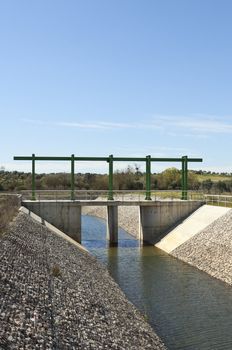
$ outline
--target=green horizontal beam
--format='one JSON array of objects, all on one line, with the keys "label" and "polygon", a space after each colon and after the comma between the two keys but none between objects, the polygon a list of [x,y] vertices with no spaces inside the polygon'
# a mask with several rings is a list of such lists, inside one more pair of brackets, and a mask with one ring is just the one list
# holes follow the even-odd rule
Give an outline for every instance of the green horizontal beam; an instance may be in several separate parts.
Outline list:
[{"label": "green horizontal beam", "polygon": [[[151,161],[164,162],[182,162],[182,158],[151,158]],[[188,158],[188,160],[187,158],[188,162],[203,162],[203,159],[201,158]]]},{"label": "green horizontal beam", "polygon": [[[14,160],[27,160],[48,161],[70,161],[74,159],[71,157],[54,157],[34,156],[36,157],[28,156],[14,156]],[[105,161],[109,162],[109,157],[76,157],[75,155],[74,160],[77,161]],[[137,161],[146,162],[147,157],[112,157],[113,161]],[[182,162],[182,158],[150,158],[151,163],[152,162]],[[204,160],[201,158],[188,158],[187,161],[190,162],[201,162]]]},{"label": "green horizontal beam", "polygon": [[[38,161],[71,161],[73,158],[71,157],[56,157],[35,156],[34,159]],[[74,160],[85,161],[106,161],[110,158],[108,157],[75,157],[74,156]],[[30,156],[16,156],[15,155],[14,160],[32,160],[32,157]]]}]

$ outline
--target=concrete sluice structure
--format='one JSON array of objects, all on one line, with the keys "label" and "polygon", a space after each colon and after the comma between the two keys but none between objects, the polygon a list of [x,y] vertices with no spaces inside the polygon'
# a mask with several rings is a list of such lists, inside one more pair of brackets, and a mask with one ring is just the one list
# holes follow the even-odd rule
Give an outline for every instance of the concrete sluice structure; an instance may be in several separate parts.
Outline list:
[{"label": "concrete sluice structure", "polygon": [[[4,301],[4,310],[1,314],[0,323],[0,344],[5,349],[18,349],[22,347],[28,350],[42,346],[47,349],[62,349],[66,348],[95,349],[106,348],[111,349],[165,349],[165,346],[133,306],[128,301],[104,268],[78,244],[48,223],[52,223],[81,242],[81,214],[88,208],[102,208],[107,221],[108,235],[111,242],[116,241],[121,209],[125,210],[124,220],[129,219],[130,225],[138,227],[140,239],[152,243],[159,241],[156,246],[174,256],[232,285],[231,255],[232,210],[204,205],[200,202],[192,201],[123,202],[69,201],[24,201],[22,205],[27,206],[28,210],[24,208],[10,228],[8,233],[0,241],[2,256],[2,293]],[[129,208],[136,209],[131,216]]]},{"label": "concrete sluice structure", "polygon": [[199,201],[180,201],[176,200],[150,201],[98,201],[24,201],[23,203],[27,208],[66,233],[78,242],[81,242],[81,214],[95,216],[106,219],[107,229],[107,237],[112,245],[117,244],[118,238],[118,227],[122,228],[135,237],[145,243],[153,244],[158,248],[171,255],[231,285],[232,285],[231,261],[232,209],[218,206],[206,205]]},{"label": "concrete sluice structure", "polygon": [[118,240],[118,208],[122,207],[138,207],[138,225],[138,233],[137,238],[146,243],[153,244],[157,243],[167,232],[178,224],[196,210],[202,206],[203,202],[186,200],[186,201],[175,200],[167,201],[125,201],[91,200],[87,201],[59,200],[42,200],[38,201],[24,200],[22,205],[70,236],[81,244],[81,220],[82,208],[89,207],[103,207],[106,209],[107,237],[111,244],[117,244]]}]

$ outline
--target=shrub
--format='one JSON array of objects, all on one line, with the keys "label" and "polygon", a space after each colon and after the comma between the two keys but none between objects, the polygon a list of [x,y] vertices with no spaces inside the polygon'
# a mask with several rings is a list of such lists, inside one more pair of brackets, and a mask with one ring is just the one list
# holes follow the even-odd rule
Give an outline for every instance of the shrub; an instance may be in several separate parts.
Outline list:
[{"label": "shrub", "polygon": [[9,224],[17,214],[19,205],[19,200],[17,196],[13,195],[1,195],[0,198],[0,234],[4,233],[6,230]]}]

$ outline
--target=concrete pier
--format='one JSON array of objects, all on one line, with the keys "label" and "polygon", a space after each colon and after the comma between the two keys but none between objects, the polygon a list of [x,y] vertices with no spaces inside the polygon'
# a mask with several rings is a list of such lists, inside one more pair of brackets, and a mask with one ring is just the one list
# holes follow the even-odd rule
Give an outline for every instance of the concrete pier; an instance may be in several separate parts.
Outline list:
[{"label": "concrete pier", "polygon": [[117,244],[118,242],[118,206],[107,206],[107,238],[111,244]]}]

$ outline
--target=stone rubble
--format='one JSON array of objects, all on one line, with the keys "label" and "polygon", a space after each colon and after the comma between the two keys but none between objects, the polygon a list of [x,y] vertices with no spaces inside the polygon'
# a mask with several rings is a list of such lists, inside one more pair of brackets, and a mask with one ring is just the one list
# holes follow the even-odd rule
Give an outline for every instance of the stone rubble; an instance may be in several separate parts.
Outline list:
[{"label": "stone rubble", "polygon": [[126,350],[165,349],[164,345],[136,308],[129,302],[114,280],[110,276],[105,267],[98,262],[96,258],[74,246],[23,213],[19,213],[7,232],[0,240],[0,254],[1,258],[0,273],[0,294],[1,298],[0,315],[0,350],[58,349],[62,350],[75,349],[122,349]]}]

